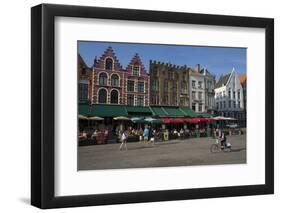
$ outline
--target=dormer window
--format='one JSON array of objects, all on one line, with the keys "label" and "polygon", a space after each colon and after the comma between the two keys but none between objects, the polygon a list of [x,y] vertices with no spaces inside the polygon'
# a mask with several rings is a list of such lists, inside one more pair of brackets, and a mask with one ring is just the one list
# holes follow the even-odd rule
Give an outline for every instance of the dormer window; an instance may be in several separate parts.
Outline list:
[{"label": "dormer window", "polygon": [[111,58],[107,58],[105,62],[105,69],[108,70],[112,70],[113,66],[113,60]]},{"label": "dormer window", "polygon": [[134,65],[132,71],[133,75],[138,76],[139,76],[140,70],[140,66],[138,65]]}]

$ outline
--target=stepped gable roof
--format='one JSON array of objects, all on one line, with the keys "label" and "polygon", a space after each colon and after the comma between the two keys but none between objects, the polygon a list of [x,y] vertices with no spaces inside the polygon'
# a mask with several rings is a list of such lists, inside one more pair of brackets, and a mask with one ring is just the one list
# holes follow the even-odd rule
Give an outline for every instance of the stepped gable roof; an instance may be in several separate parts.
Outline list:
[{"label": "stepped gable roof", "polygon": [[126,69],[127,72],[131,72],[132,71],[132,67],[135,65],[139,65],[140,67],[140,74],[142,75],[146,75],[147,73],[145,68],[138,53],[135,53],[135,54],[128,65]]},{"label": "stepped gable roof", "polygon": [[109,46],[104,52],[102,55],[99,59],[95,59],[94,61],[94,65],[92,65],[96,68],[104,69],[104,66],[106,58],[109,57],[113,59],[114,61],[114,70],[121,70],[123,69],[120,63],[111,46]]},{"label": "stepped gable roof", "polygon": [[227,84],[229,77],[230,79],[231,73],[228,74],[224,75],[221,75],[218,81],[215,86],[215,88],[218,88],[223,86],[226,85],[226,82]]}]

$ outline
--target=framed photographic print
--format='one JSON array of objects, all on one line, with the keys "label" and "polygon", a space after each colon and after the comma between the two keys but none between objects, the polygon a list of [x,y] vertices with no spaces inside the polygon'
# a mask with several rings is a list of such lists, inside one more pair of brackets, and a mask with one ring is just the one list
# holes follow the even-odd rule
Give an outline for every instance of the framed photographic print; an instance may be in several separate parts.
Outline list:
[{"label": "framed photographic print", "polygon": [[40,208],[52,208],[144,202],[268,194],[274,193],[274,20],[269,18],[261,18],[140,10],[42,4],[31,8],[31,40],[32,45],[31,82],[32,107],[31,174],[31,204]]}]

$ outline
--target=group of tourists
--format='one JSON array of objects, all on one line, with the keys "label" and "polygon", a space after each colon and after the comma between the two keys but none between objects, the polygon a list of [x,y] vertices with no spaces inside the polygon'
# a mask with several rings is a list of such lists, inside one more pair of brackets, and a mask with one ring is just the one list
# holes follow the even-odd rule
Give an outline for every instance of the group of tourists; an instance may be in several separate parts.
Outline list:
[{"label": "group of tourists", "polygon": [[87,131],[84,129],[79,131],[79,141],[92,140],[99,144],[106,143],[110,130],[108,127],[104,126],[99,126],[101,127],[95,126],[92,128],[87,129]]},{"label": "group of tourists", "polygon": [[127,126],[122,123],[120,123],[116,125],[101,125],[90,128],[86,131],[82,129],[79,133],[79,141],[89,141],[90,144],[101,144],[108,143],[108,141],[118,141],[121,143],[119,149],[122,150],[124,149],[127,150],[127,142],[131,142],[138,141],[144,144],[150,144],[154,145],[158,141],[165,141],[177,139],[183,140],[185,139],[197,137],[208,137],[212,136],[220,141],[223,146],[226,140],[225,133],[221,130],[213,126],[197,126],[193,125],[187,126],[160,126],[146,125],[144,126],[140,125],[136,126],[132,125]]},{"label": "group of tourists", "polygon": [[145,126],[144,130],[141,129],[143,128],[135,129],[131,127],[130,127],[126,130],[122,131],[122,129],[119,133],[119,136],[121,143],[119,150],[122,150],[123,146],[127,151],[127,144],[128,136],[130,135],[139,136],[139,141],[144,143],[145,144],[152,143],[154,146],[155,139],[159,134],[159,132],[154,128],[149,127],[151,126]]}]

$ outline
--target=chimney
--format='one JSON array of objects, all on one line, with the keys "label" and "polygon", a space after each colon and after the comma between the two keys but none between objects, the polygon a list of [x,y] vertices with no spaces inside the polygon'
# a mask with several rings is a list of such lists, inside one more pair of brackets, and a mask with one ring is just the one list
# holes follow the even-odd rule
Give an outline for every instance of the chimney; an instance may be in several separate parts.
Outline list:
[{"label": "chimney", "polygon": [[200,71],[200,64],[196,64],[195,67],[194,71],[195,69],[195,72],[199,73]]}]

